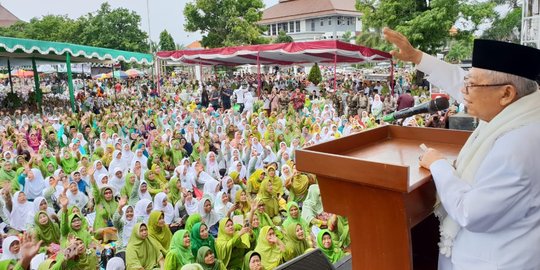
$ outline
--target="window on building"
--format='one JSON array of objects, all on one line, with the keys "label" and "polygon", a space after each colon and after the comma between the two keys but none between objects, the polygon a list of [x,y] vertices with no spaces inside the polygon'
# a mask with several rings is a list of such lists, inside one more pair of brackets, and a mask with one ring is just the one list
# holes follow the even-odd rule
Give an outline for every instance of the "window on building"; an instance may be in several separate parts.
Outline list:
[{"label": "window on building", "polygon": [[320,21],[320,26],[324,26],[324,21],[322,18]]},{"label": "window on building", "polygon": [[288,30],[288,23],[284,23],[283,25],[283,29],[285,33],[286,33],[290,32]]},{"label": "window on building", "polygon": [[[301,31],[300,26],[300,21],[296,21],[296,32],[300,32]],[[314,29],[314,24],[313,27]]]},{"label": "window on building", "polygon": [[294,22],[289,22],[289,32],[294,32]]},{"label": "window on building", "polygon": [[328,25],[332,25],[332,17],[328,17]]},{"label": "window on building", "polygon": [[350,17],[348,18],[347,19],[347,25],[354,25],[354,17]]},{"label": "window on building", "polygon": [[276,30],[276,24],[272,24],[272,34],[270,35],[276,35],[277,31]]},{"label": "window on building", "polygon": [[343,16],[338,16],[337,19],[337,25],[342,25],[343,23]]},{"label": "window on building", "polygon": [[315,31],[315,21],[313,20],[311,20],[311,31]]}]

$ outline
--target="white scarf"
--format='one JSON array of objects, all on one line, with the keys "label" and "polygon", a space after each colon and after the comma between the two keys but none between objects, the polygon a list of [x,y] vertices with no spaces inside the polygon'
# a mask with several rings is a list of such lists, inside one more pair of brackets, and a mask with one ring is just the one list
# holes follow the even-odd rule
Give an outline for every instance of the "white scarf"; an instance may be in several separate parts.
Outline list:
[{"label": "white scarf", "polygon": [[[459,154],[456,163],[456,168],[457,176],[462,180],[472,185],[476,182],[475,179],[477,170],[480,166],[498,138],[508,132],[533,123],[538,122],[538,115],[540,115],[540,90],[519,99],[511,104],[492,119],[489,123],[482,121],[477,128],[469,138]],[[455,238],[461,229],[460,225],[448,215],[442,204],[437,201],[435,212],[440,221],[440,230],[441,234],[439,246],[440,248],[440,253],[447,257],[450,257],[453,244]]]}]

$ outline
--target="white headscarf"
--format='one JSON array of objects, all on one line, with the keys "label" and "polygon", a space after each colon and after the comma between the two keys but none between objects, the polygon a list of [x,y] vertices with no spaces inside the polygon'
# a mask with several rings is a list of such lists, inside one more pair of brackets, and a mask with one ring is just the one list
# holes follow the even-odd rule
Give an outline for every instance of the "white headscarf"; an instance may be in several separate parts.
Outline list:
[{"label": "white headscarf", "polygon": [[118,154],[119,154],[123,153],[119,150],[115,150],[113,153],[113,157],[111,163],[110,161],[109,169],[113,169],[117,167],[120,167],[124,172],[127,171],[128,167],[127,163],[124,162],[123,157],[123,155],[121,158],[117,158]]},{"label": "white headscarf", "polygon": [[136,203],[134,211],[134,220],[137,222],[142,222],[146,223],[148,222],[149,214],[147,213],[147,209],[148,205],[152,203],[152,201],[147,199],[141,199]]},{"label": "white headscarf", "polygon": [[204,185],[203,193],[205,196],[207,195],[211,197],[214,200],[217,193],[217,191],[216,190],[220,182],[214,179],[210,180],[212,181],[207,181]]},{"label": "white headscarf", "polygon": [[[130,167],[133,172],[135,165],[136,161],[140,161],[141,163],[141,168],[145,170],[147,170],[148,169],[147,164],[148,159],[144,154],[142,149],[137,149],[132,159],[131,160]],[[138,157],[138,153],[140,152],[141,153],[141,157]]]},{"label": "white headscarf", "polygon": [[124,173],[121,178],[118,178],[116,175],[117,172],[123,172],[122,168],[118,167],[114,168],[113,169],[113,173],[111,174],[109,184],[113,186],[117,191],[120,191],[123,187],[125,184],[125,178]]},{"label": "white headscarf", "polygon": [[145,180],[141,180],[137,190],[138,194],[140,200],[145,199],[152,201],[152,198],[148,190],[144,193],[142,193],[140,189],[142,185],[142,184],[146,184],[148,189],[148,184]]},{"label": "white headscarf", "polygon": [[198,205],[199,201],[197,199],[193,194],[192,197],[191,201],[185,200],[184,205],[188,214],[189,215],[193,215],[191,214],[197,213],[198,209]]},{"label": "white headscarf", "polygon": [[168,224],[171,224],[174,218],[174,208],[170,202],[167,202],[167,206],[163,206],[163,201],[167,198],[167,194],[163,193],[165,192],[161,192],[157,194],[156,194],[154,198],[153,206],[153,210],[159,211],[163,211],[164,213],[165,222]]},{"label": "white headscarf", "polygon": [[[219,167],[218,160],[217,162],[217,157],[215,153],[210,151],[207,155],[206,160],[206,166],[205,171],[209,174],[214,178],[220,178]],[[214,156],[214,160],[213,163],[210,159],[211,156]]]},{"label": "white headscarf", "polygon": [[18,241],[19,241],[20,244],[20,240],[18,237],[14,236],[10,236],[6,238],[5,238],[2,243],[2,248],[3,252],[2,256],[0,260],[8,260],[12,259],[16,260],[20,259],[20,250],[18,254],[13,254],[9,249],[13,242]]},{"label": "white headscarf", "polygon": [[[208,225],[208,227],[210,227],[216,224],[220,220],[221,216],[217,213],[215,211],[213,208],[213,199],[206,195],[199,201],[198,208],[198,210],[204,223]],[[204,211],[204,205],[206,201],[210,201],[212,208],[209,214]]]},{"label": "white headscarf", "polygon": [[[124,164],[131,164],[131,162],[133,159],[135,155],[131,150],[129,144],[125,143],[122,147],[122,160]],[[127,146],[127,151],[126,149]]]},{"label": "white headscarf", "polygon": [[10,226],[18,231],[22,231],[26,229],[26,222],[28,213],[33,211],[33,204],[27,201],[23,203],[19,203],[17,199],[21,192],[19,191],[14,194],[12,198],[12,210],[10,214]]},{"label": "white headscarf", "polygon": [[38,197],[43,195],[43,192],[47,186],[40,170],[35,168],[31,169],[31,170],[34,176],[35,177],[31,180],[27,177],[26,176],[24,187],[24,192],[26,195],[28,199],[32,200]]},{"label": "white headscarf", "polygon": [[125,270],[125,264],[121,257],[112,257],[107,263],[106,270]]},{"label": "white headscarf", "polygon": [[[101,160],[96,160],[93,164],[94,171],[93,176],[96,181],[97,181],[99,175],[106,174],[108,174],[108,172],[103,163]],[[97,163],[101,163],[102,167],[102,168],[98,170],[96,167]]]},{"label": "white headscarf", "polygon": [[[122,240],[122,244],[123,246],[127,246],[127,244],[130,238],[132,230],[134,226],[137,222],[137,218],[135,214],[135,209],[132,205],[127,205],[122,208],[123,215],[122,213],[121,222],[123,223],[122,236],[121,234]],[[131,221],[128,221],[126,217],[126,212],[128,208],[132,208],[134,213],[133,217]],[[111,261],[107,262],[110,263],[110,262]]]},{"label": "white headscarf", "polygon": [[230,201],[225,204],[223,203],[222,198],[224,194],[228,194],[226,192],[222,191],[221,191],[217,193],[216,197],[216,201],[214,209],[215,212],[222,217],[227,217],[227,214],[233,205]]}]

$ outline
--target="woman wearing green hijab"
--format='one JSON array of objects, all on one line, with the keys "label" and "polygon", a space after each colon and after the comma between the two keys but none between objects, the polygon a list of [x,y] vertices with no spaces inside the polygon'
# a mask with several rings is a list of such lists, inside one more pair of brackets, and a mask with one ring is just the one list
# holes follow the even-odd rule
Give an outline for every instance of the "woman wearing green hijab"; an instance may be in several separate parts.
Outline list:
[{"label": "woman wearing green hijab", "polygon": [[76,243],[76,249],[77,255],[73,258],[67,260],[66,265],[66,269],[96,269],[98,265],[97,257],[95,255],[93,249],[88,249],[83,240],[77,237],[75,241]]},{"label": "woman wearing green hijab", "polygon": [[290,224],[294,222],[299,223],[300,223],[306,232],[309,232],[309,223],[302,218],[301,215],[299,206],[296,202],[292,201],[287,204],[287,217],[283,223],[283,227],[285,228]]},{"label": "woman wearing green hijab", "polygon": [[164,269],[169,270],[174,270],[179,269],[183,266],[189,264],[194,263],[195,259],[191,251],[190,243],[191,244],[189,232],[186,230],[178,230],[173,236],[171,246],[169,251],[166,256],[165,261]]},{"label": "woman wearing green hijab", "polygon": [[277,237],[273,228],[266,226],[261,229],[257,242],[257,245],[254,251],[261,255],[261,262],[264,268],[265,269],[270,270],[275,268],[281,264],[283,260],[283,253],[286,251],[285,246]]},{"label": "woman wearing green hijab", "polygon": [[185,228],[188,232],[191,232],[192,229],[195,224],[201,222],[202,220],[201,214],[195,213],[188,217],[186,221]]},{"label": "woman wearing green hijab", "polygon": [[284,254],[284,260],[288,261],[300,255],[304,254],[306,250],[312,247],[308,242],[306,232],[301,224],[296,222],[292,222],[287,226],[285,228],[286,235],[285,239],[286,243],[286,250]]},{"label": "woman wearing green hijab", "polygon": [[264,203],[265,208],[265,212],[267,213],[270,218],[275,218],[273,217],[279,216],[279,203],[277,198],[274,192],[274,186],[271,180],[267,178],[261,184],[258,194],[256,198],[259,203],[261,202]]},{"label": "woman wearing green hijab", "polygon": [[77,170],[78,166],[78,159],[72,155],[72,154],[69,149],[65,148],[63,149],[62,150],[62,156],[60,156],[60,153],[56,152],[56,157],[57,163],[61,166],[64,171],[68,175]]},{"label": "woman wearing green hijab", "polygon": [[169,250],[170,245],[172,237],[172,234],[168,226],[165,222],[164,215],[163,211],[151,211],[148,222],[148,227],[149,237],[159,243],[164,250]]},{"label": "woman wearing green hijab", "polygon": [[191,230],[190,234],[191,238],[191,250],[193,255],[196,256],[198,251],[200,247],[204,246],[208,246],[215,254],[215,241],[214,237],[209,234],[208,228],[206,224],[200,222],[195,224]]},{"label": "woman wearing green hijab", "polygon": [[161,184],[158,180],[157,181],[156,175],[153,170],[149,170],[145,172],[144,177],[147,184],[147,189],[149,193],[153,196],[163,191]]},{"label": "woman wearing green hijab", "polygon": [[58,224],[52,222],[52,221],[48,215],[45,211],[39,211],[34,218],[34,225],[35,223],[34,232],[35,237],[36,236],[37,240],[42,241],[41,247],[48,247],[51,243],[60,244],[60,230]]},{"label": "woman wearing green hijab", "polygon": [[249,236],[250,229],[247,227],[242,228],[239,232],[235,232],[233,221],[229,218],[224,218],[220,220],[219,225],[218,238],[217,236],[215,246],[217,251],[216,255],[228,269],[241,270],[244,255],[250,247],[250,234]]},{"label": "woman wearing green hijab", "polygon": [[197,263],[201,265],[204,270],[227,270],[227,269],[224,264],[220,260],[215,258],[215,254],[209,247],[205,246],[203,246],[198,250],[197,257]]},{"label": "woman wearing green hijab", "polygon": [[93,176],[90,176],[92,185],[92,191],[94,196],[95,210],[96,214],[93,226],[94,230],[96,231],[102,228],[109,227],[113,227],[112,220],[113,216],[119,204],[114,200],[114,191],[112,187],[107,185],[102,186],[100,190],[93,179]]},{"label": "woman wearing green hijab", "polygon": [[133,173],[127,173],[125,179],[126,180],[125,183],[120,192],[120,196],[130,198],[132,194],[132,190],[136,181],[137,176]]},{"label": "woman wearing green hijab", "polygon": [[264,269],[261,263],[261,255],[258,253],[254,251],[249,251],[244,257],[244,262],[242,270],[264,270]]},{"label": "woman wearing green hijab", "polygon": [[126,252],[126,263],[127,269],[134,270],[147,270],[160,269],[160,266],[163,262],[163,250],[160,244],[149,236],[148,229],[144,223],[136,223],[134,226]]},{"label": "woman wearing green hijab", "polygon": [[60,198],[60,202],[62,209],[62,214],[60,230],[62,240],[61,247],[67,247],[67,236],[73,236],[80,239],[85,243],[86,247],[88,247],[92,241],[92,236],[85,227],[85,223],[82,221],[86,219],[78,213],[68,213],[70,212],[67,207],[69,200],[65,196]]},{"label": "woman wearing green hijab", "polygon": [[331,263],[335,263],[345,256],[346,254],[338,247],[337,247],[332,239],[332,234],[327,229],[319,231],[319,232],[317,236],[317,245],[329,260]]},{"label": "woman wearing green hijab", "polygon": [[4,186],[4,184],[8,183],[12,184],[12,190],[19,190],[20,188],[18,181],[17,172],[13,169],[13,165],[9,160],[8,162],[7,160],[3,162],[2,167],[0,170],[0,185]]},{"label": "woman wearing green hijab", "polygon": [[172,205],[175,206],[179,201],[181,202],[183,195],[181,191],[182,186],[181,185],[181,180],[180,182],[177,176],[173,177],[169,180],[168,185],[169,192],[167,196]]}]

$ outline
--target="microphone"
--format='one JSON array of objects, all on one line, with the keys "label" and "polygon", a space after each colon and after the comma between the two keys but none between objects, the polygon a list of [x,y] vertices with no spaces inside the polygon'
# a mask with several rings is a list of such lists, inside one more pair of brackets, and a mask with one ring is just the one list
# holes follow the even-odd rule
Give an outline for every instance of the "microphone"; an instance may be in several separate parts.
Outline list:
[{"label": "microphone", "polygon": [[417,114],[426,113],[434,113],[438,111],[447,109],[449,106],[449,102],[447,98],[440,97],[425,103],[424,103],[417,106],[404,109],[387,115],[381,119],[385,122],[392,122],[398,119],[406,118]]}]

